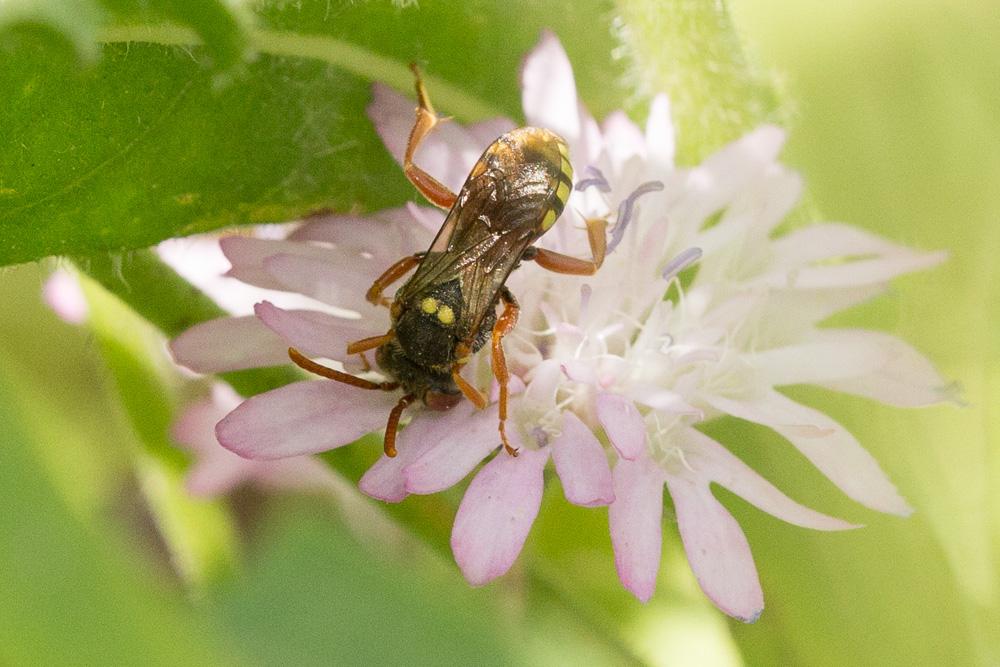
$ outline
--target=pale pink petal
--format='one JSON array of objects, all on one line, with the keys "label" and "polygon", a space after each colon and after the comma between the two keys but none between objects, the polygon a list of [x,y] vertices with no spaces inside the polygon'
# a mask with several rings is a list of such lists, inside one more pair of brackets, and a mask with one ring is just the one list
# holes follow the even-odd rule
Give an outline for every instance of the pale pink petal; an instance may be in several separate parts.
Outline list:
[{"label": "pale pink petal", "polygon": [[642,416],[631,400],[621,395],[609,393],[600,393],[596,398],[596,411],[598,419],[603,427],[611,443],[622,457],[628,460],[635,460],[646,452],[646,428]]},{"label": "pale pink petal", "polygon": [[527,124],[553,130],[572,144],[581,136],[580,117],[576,87],[571,64],[565,51],[555,35],[547,30],[542,33],[539,43],[526,57],[521,70],[522,102]]},{"label": "pale pink petal", "polygon": [[502,135],[516,128],[516,124],[509,119],[502,117],[498,117],[474,123],[466,128],[477,144],[482,146],[482,150],[486,148]]},{"label": "pale pink petal", "polygon": [[[495,136],[485,143],[457,123],[447,121],[440,124],[423,140],[414,157],[414,161],[443,184],[457,192],[461,187],[473,165]],[[367,109],[369,116],[386,147],[398,163],[402,163],[409,135],[415,119],[415,103],[382,83],[374,83],[373,88],[373,101]]]},{"label": "pale pink petal", "polygon": [[64,321],[71,324],[81,324],[86,320],[89,309],[81,287],[77,278],[64,269],[56,269],[46,281],[43,288],[43,298],[46,304]]},{"label": "pale pink petal", "polygon": [[827,415],[797,403],[775,391],[770,390],[757,397],[738,400],[706,394],[705,400],[718,409],[736,417],[768,426],[786,438],[798,449],[829,479],[847,495],[858,502],[878,511],[905,516],[913,512],[874,459],[851,434]]},{"label": "pale pink petal", "polygon": [[[436,234],[443,225],[446,215],[441,209],[425,207],[416,205],[412,202],[408,202],[406,206],[408,212],[414,220],[418,222],[423,231],[432,234]],[[429,244],[431,236],[427,236],[428,243],[424,243],[419,250],[424,250]]]},{"label": "pale pink petal", "polygon": [[330,305],[366,314],[373,312],[375,307],[365,300],[365,294],[380,271],[388,267],[376,268],[371,262],[359,259],[349,264],[332,262],[327,259],[312,258],[289,254],[277,254],[264,260],[265,271],[285,288],[308,296]]},{"label": "pale pink petal", "polygon": [[675,134],[671,116],[670,102],[665,94],[661,93],[655,96],[651,103],[645,130],[645,139],[649,160],[658,167],[668,169],[673,167],[675,152]]},{"label": "pale pink petal", "polygon": [[376,463],[364,474],[359,482],[359,488],[363,493],[387,502],[400,502],[408,495],[404,470],[437,444],[444,436],[458,428],[471,416],[474,406],[468,402],[463,402],[447,412],[421,411],[413,419],[397,436],[397,456],[392,458],[382,455]]},{"label": "pale pink petal", "polygon": [[246,458],[267,460],[325,451],[348,444],[384,425],[387,415],[399,398],[394,392],[364,390],[337,382],[327,380],[298,382],[250,398],[233,411],[216,426],[216,436],[224,447]]},{"label": "pale pink petal", "polygon": [[267,289],[288,290],[287,286],[266,270],[265,261],[271,256],[282,254],[328,261],[331,257],[331,249],[324,247],[295,241],[263,239],[241,236],[224,237],[218,242],[231,267],[227,275],[249,284]]},{"label": "pale pink petal", "polygon": [[[470,413],[471,404],[464,402],[448,412],[444,418],[448,425],[436,445],[403,470],[408,493],[423,494],[437,493],[452,486],[463,479],[479,462],[500,445],[498,409],[495,404],[483,410]],[[513,441],[515,430],[509,429]]]},{"label": "pale pink petal", "polygon": [[500,451],[477,475],[470,484],[455,516],[451,539],[451,545],[456,561],[466,579],[474,586],[483,585],[507,572],[518,556],[539,510],[544,486],[543,471],[549,455],[547,450],[522,449],[517,458]]},{"label": "pale pink petal", "polygon": [[763,595],[750,549],[745,536],[735,519],[712,495],[708,486],[688,478],[667,476],[666,484],[674,503],[679,530],[688,560],[699,584],[708,597],[725,613],[745,622],[755,622],[763,609]]},{"label": "pale pink petal", "polygon": [[558,360],[550,359],[543,361],[533,368],[530,380],[521,403],[530,409],[535,408],[546,410],[555,406],[556,394],[563,376],[561,366]]},{"label": "pale pink petal", "polygon": [[265,325],[280,336],[288,346],[294,347],[307,356],[328,358],[343,361],[348,357],[346,349],[349,343],[384,332],[384,329],[371,328],[378,325],[370,320],[347,320],[317,311],[303,310],[283,310],[264,300],[255,306],[255,314]]},{"label": "pale pink petal", "polygon": [[598,380],[597,371],[594,367],[594,364],[586,361],[573,359],[561,361],[561,368],[566,377],[572,381],[590,385],[596,385]]},{"label": "pale pink petal", "polygon": [[386,148],[398,163],[402,165],[409,135],[414,123],[416,102],[379,81],[372,85],[373,100],[367,108],[367,114]]},{"label": "pale pink petal", "polygon": [[890,405],[901,407],[924,407],[949,399],[950,388],[928,359],[903,340],[882,332],[859,330],[823,330],[821,334],[832,339],[853,341],[877,346],[882,354],[880,365],[867,374],[856,377],[840,379],[833,378],[817,383],[834,390],[859,395]]},{"label": "pale pink petal", "polygon": [[260,463],[244,459],[216,444],[217,449],[223,454],[212,454],[199,457],[190,467],[185,478],[185,487],[192,496],[208,498],[226,494],[242,484],[251,480],[255,474],[255,469]]},{"label": "pale pink petal", "polygon": [[269,329],[255,315],[231,318],[225,317],[200,323],[186,330],[168,344],[175,362],[198,373],[218,373],[244,369],[280,365],[288,362],[287,350],[288,344],[279,336]]},{"label": "pale pink petal", "polygon": [[[408,206],[378,212],[368,217],[329,215],[305,223],[288,237],[290,241],[327,243],[334,245],[349,256],[365,254],[370,255],[374,264],[387,266],[402,257],[424,249],[430,240],[424,229],[418,224]],[[344,255],[332,255],[333,260]]]},{"label": "pale pink petal", "polygon": [[802,527],[826,531],[851,529],[859,526],[815,511],[796,502],[788,497],[713,439],[695,429],[687,428],[676,434],[676,445],[683,452],[684,460],[674,476],[698,480],[707,487],[710,482],[718,483],[764,511],[789,523]]},{"label": "pale pink petal", "polygon": [[615,500],[609,505],[609,525],[617,572],[624,586],[643,602],[649,601],[655,590],[662,549],[662,520],[664,475],[652,460],[645,456],[637,460],[620,460],[613,470],[613,481]]},{"label": "pale pink petal", "polygon": [[587,507],[606,505],[614,500],[612,477],[605,450],[591,431],[574,413],[566,411],[563,415],[561,433],[551,444],[553,460],[567,499],[571,503]]}]

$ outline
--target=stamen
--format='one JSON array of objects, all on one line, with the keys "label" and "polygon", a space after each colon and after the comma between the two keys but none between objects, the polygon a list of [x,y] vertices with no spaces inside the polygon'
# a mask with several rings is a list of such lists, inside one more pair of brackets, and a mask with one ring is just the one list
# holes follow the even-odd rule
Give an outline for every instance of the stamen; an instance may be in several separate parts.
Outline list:
[{"label": "stamen", "polygon": [[660,181],[650,181],[639,186],[620,203],[618,210],[617,220],[612,232],[610,240],[607,247],[606,253],[610,254],[617,246],[621,242],[627,227],[631,220],[636,200],[641,196],[649,193],[663,190],[664,184]]},{"label": "stamen", "polygon": [[600,191],[606,193],[611,192],[611,186],[601,171],[595,167],[591,166],[587,166],[584,171],[592,174],[590,177],[581,179],[575,186],[575,190],[579,191],[583,191],[590,187],[595,187]]},{"label": "stamen", "polygon": [[692,247],[683,251],[668,262],[661,275],[668,282],[683,270],[700,259],[703,253],[702,249],[698,247]]}]

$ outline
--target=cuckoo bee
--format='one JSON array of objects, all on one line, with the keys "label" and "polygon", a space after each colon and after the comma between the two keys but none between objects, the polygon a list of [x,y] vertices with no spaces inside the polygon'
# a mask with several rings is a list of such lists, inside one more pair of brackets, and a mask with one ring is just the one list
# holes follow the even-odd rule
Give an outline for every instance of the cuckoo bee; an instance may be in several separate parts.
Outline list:
[{"label": "cuckoo bee", "polygon": [[[448,410],[464,397],[481,409],[487,407],[487,398],[460,374],[472,355],[489,343],[492,355],[492,371],[499,385],[499,437],[508,454],[517,456],[506,435],[509,374],[501,340],[517,325],[518,301],[505,285],[509,274],[523,261],[532,261],[554,272],[582,275],[594,274],[603,261],[606,245],[606,221],[599,219],[586,221],[592,258],[584,261],[532,245],[559,219],[572,191],[572,169],[565,140],[545,128],[523,127],[502,135],[485,150],[457,195],[412,162],[418,146],[439,121],[432,107],[417,67],[413,64],[418,104],[404,158],[404,174],[424,197],[449,213],[429,249],[398,260],[376,280],[365,296],[370,303],[390,308],[391,327],[386,334],[356,341],[346,349],[352,355],[374,350],[378,366],[390,380],[374,382],[316,364],[293,348],[288,351],[292,360],[305,370],[364,389],[390,391],[402,388],[403,396],[389,414],[384,440],[384,454],[395,457],[396,431],[404,409],[419,400],[432,410]],[[415,268],[413,275],[397,290],[391,300],[382,295],[385,289]]]}]

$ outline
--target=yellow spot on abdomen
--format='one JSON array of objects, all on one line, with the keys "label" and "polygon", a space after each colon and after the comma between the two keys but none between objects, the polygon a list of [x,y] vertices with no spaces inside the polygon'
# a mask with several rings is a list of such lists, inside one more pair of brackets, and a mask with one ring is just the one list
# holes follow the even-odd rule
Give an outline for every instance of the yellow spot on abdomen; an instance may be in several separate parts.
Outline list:
[{"label": "yellow spot on abdomen", "polygon": [[442,324],[449,325],[454,322],[454,311],[447,305],[440,305],[437,311],[437,317]]},{"label": "yellow spot on abdomen", "polygon": [[433,314],[438,311],[439,305],[438,301],[432,297],[426,297],[421,302],[421,307],[422,311],[428,314]]},{"label": "yellow spot on abdomen", "polygon": [[546,231],[553,225],[556,220],[558,216],[553,209],[548,210],[543,219],[541,225],[542,230]]},{"label": "yellow spot on abdomen", "polygon": [[556,194],[557,197],[562,203],[564,207],[567,202],[570,195],[570,185],[564,181],[560,181],[560,183],[557,189]]}]

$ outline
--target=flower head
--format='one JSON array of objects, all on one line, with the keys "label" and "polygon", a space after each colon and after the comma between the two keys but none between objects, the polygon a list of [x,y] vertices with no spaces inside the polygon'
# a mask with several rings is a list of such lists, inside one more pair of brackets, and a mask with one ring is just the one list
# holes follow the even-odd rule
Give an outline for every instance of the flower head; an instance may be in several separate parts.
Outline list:
[{"label": "flower head", "polygon": [[[515,459],[499,450],[496,403],[478,412],[466,401],[444,413],[417,410],[398,438],[398,457],[382,457],[359,482],[364,493],[392,502],[449,488],[492,457],[474,476],[458,509],[451,539],[457,562],[470,583],[482,584],[504,573],[516,559],[541,504],[544,468],[551,457],[569,501],[584,506],[607,505],[617,570],[625,586],[643,601],[653,594],[660,559],[663,488],[671,494],[688,559],[702,588],[724,612],[747,621],[756,618],[764,603],[746,537],[709,488],[714,481],[784,521],[821,530],[851,529],[852,525],[809,509],[787,497],[695,425],[725,413],[767,426],[786,438],[849,497],[875,510],[903,515],[911,511],[874,460],[842,426],[817,410],[796,403],[774,388],[808,382],[900,406],[923,406],[943,399],[942,381],[931,365],[906,343],[884,333],[818,326],[829,315],[880,294],[892,277],[939,263],[943,255],[912,251],[845,224],[823,223],[775,237],[774,230],[800,197],[800,179],[777,161],[785,134],[764,126],[717,152],[695,168],[676,168],[668,99],[655,98],[644,130],[617,111],[599,125],[579,102],[568,58],[553,35],[545,34],[521,71],[527,124],[553,129],[567,140],[577,180],[564,216],[538,245],[581,258],[588,254],[585,219],[608,220],[607,257],[600,271],[588,278],[547,274],[531,264],[514,273],[507,283],[522,305],[520,324],[504,343],[515,382],[508,432],[521,453]],[[388,315],[364,301],[366,288],[393,260],[426,248],[444,215],[413,205],[363,218],[336,215],[304,224],[285,240],[224,239],[222,245],[235,277],[261,287],[297,292],[327,304],[328,311],[286,310],[262,301],[251,316],[204,323],[172,342],[176,359],[196,371],[215,372],[283,362],[288,345],[358,370],[344,354],[347,342],[386,331]],[[216,431],[222,445],[248,458],[274,459],[339,447],[382,425],[397,396],[308,380],[251,398],[220,422]],[[417,163],[456,191],[484,147],[513,123],[497,119],[465,127],[448,122],[416,154]],[[412,120],[411,102],[377,83],[369,113],[390,152],[400,161]],[[491,377],[488,355],[482,353],[471,364],[476,383],[485,387]]]}]

